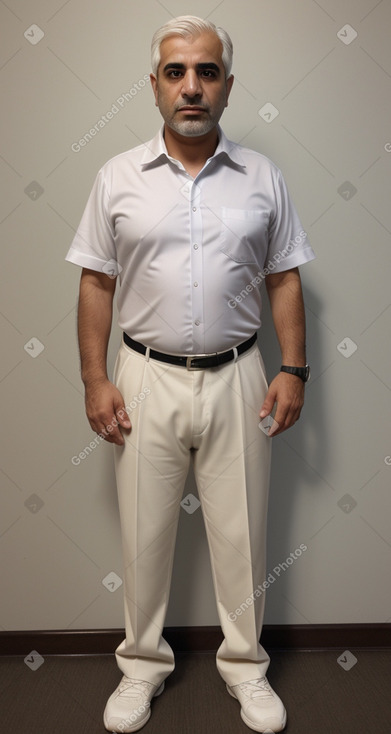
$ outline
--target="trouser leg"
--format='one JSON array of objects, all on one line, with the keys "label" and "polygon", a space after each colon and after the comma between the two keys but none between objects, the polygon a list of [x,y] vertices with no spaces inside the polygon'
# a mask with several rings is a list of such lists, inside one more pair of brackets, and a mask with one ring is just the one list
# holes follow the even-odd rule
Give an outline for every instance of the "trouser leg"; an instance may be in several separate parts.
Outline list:
[{"label": "trouser leg", "polygon": [[132,422],[132,431],[125,439],[125,447],[115,447],[115,465],[122,536],[124,573],[124,595],[126,638],[116,650],[117,665],[126,676],[146,680],[157,685],[172,672],[174,665],[174,652],[162,636],[169,595],[180,503],[189,466],[190,454],[186,430],[187,414],[191,408],[186,391],[186,379],[181,382],[186,372],[179,367],[177,380],[170,379],[168,366],[148,360],[122,345],[115,368],[115,381],[122,394]]},{"label": "trouser leg", "polygon": [[194,469],[207,533],[218,612],[224,640],[217,653],[216,665],[223,678],[230,686],[265,675],[270,658],[259,642],[263,621],[265,590],[262,586],[266,577],[266,526],[270,463],[271,441],[259,428],[259,411],[268,388],[262,362],[257,345],[233,363],[200,374],[199,415],[199,431],[194,458]]}]

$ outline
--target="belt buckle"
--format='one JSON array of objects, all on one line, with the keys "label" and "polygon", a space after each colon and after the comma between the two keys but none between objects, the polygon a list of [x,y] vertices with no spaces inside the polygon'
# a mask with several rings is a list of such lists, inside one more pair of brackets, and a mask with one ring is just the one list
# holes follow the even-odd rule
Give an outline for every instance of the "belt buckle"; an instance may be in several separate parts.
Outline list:
[{"label": "belt buckle", "polygon": [[192,360],[203,358],[212,357],[217,355],[217,353],[207,354],[190,355],[186,357],[186,369],[189,371],[195,371],[205,369],[201,366],[194,366],[191,364]]}]

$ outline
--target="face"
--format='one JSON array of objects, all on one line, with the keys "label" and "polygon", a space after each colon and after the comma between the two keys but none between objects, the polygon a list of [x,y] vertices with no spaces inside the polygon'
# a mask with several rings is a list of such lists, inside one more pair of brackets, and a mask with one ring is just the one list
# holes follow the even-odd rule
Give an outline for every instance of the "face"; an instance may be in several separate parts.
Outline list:
[{"label": "face", "polygon": [[160,48],[161,56],[157,77],[151,74],[151,81],[155,96],[155,101],[167,126],[180,135],[187,137],[193,137],[205,135],[215,128],[227,104],[233,81],[233,76],[226,80],[224,67],[222,61],[222,45],[220,39],[211,31],[194,37],[184,38],[177,36],[170,36],[163,41]]}]

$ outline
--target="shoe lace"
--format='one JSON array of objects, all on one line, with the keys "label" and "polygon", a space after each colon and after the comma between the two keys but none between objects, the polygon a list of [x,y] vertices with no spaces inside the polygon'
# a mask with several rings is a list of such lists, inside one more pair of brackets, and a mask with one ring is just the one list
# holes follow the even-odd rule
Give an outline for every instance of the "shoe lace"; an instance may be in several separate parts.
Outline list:
[{"label": "shoe lace", "polygon": [[133,698],[137,697],[141,694],[148,696],[148,685],[142,681],[135,680],[124,677],[118,687],[118,694],[122,697]]},{"label": "shoe lace", "polygon": [[265,677],[257,679],[240,684],[241,689],[247,696],[251,698],[260,697],[273,697],[270,685]]}]

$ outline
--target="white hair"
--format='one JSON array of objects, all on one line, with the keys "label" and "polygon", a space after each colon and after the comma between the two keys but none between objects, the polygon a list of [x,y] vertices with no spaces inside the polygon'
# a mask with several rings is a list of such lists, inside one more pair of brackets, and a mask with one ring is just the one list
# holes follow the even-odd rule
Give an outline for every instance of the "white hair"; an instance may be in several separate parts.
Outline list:
[{"label": "white hair", "polygon": [[220,27],[217,27],[211,22],[192,15],[187,15],[174,18],[166,23],[154,33],[151,45],[151,57],[152,71],[156,77],[161,58],[160,51],[160,45],[165,38],[175,35],[183,37],[196,36],[203,32],[212,32],[216,34],[220,40],[223,47],[222,59],[227,79],[230,75],[232,65],[233,49],[233,45],[230,37],[226,31]]}]

